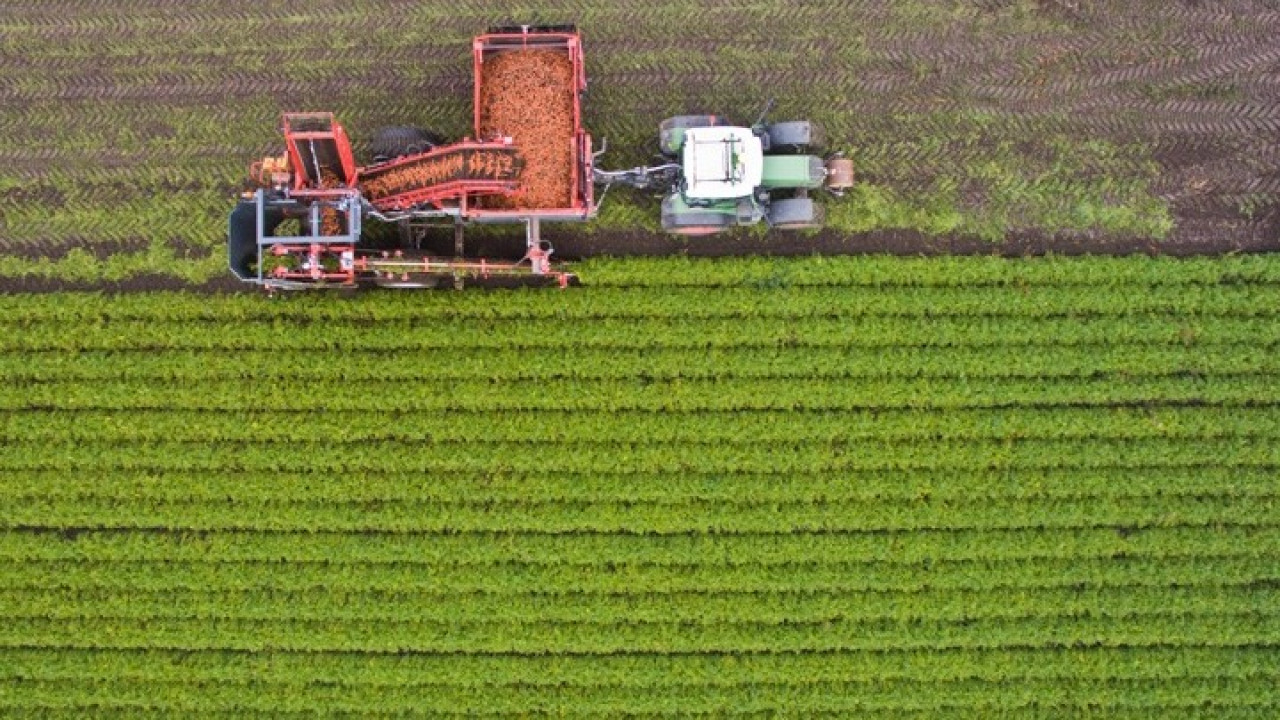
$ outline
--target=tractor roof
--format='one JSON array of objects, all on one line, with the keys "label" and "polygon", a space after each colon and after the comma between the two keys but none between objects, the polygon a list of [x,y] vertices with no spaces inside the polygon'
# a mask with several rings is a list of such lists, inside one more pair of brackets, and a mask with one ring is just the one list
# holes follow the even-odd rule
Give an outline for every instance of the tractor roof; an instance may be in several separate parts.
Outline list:
[{"label": "tractor roof", "polygon": [[761,182],[763,169],[763,152],[761,140],[749,128],[737,127],[702,127],[687,130],[684,138],[683,155],[683,171],[686,184],[684,195],[692,199],[731,199],[749,196]]}]

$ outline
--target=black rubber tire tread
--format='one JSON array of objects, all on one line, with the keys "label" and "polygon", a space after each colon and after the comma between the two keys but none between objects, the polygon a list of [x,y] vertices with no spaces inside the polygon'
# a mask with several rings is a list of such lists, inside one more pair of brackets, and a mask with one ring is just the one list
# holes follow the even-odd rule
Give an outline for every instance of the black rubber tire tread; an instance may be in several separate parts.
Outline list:
[{"label": "black rubber tire tread", "polygon": [[826,134],[824,128],[818,123],[803,120],[774,123],[767,127],[771,152],[780,154],[821,153],[826,144]]},{"label": "black rubber tire tread", "polygon": [[393,126],[379,129],[375,135],[370,147],[371,156],[375,162],[390,160],[401,156],[424,152],[441,143],[442,138],[431,132],[417,127]]},{"label": "black rubber tire tread", "polygon": [[795,230],[816,229],[822,227],[825,217],[825,209],[811,198],[788,198],[773,201],[769,207],[768,218],[772,228],[782,230]]}]

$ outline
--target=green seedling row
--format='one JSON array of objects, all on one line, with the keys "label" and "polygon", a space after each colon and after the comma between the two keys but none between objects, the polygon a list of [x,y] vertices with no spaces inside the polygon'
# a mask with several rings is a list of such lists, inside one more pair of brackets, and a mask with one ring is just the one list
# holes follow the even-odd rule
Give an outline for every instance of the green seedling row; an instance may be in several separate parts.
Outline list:
[{"label": "green seedling row", "polygon": [[1028,710],[1108,712],[1118,709],[1180,714],[1206,708],[1243,709],[1264,714],[1277,706],[1276,692],[1266,679],[1214,678],[1170,683],[1162,680],[1068,681],[1021,681],[1014,683],[964,681],[916,688],[913,682],[870,683],[842,681],[744,687],[674,687],[656,693],[647,688],[479,688],[347,687],[305,686],[298,683],[159,683],[110,685],[87,681],[42,681],[0,684],[8,693],[20,689],[29,704],[7,706],[9,710],[82,709],[158,710],[200,714],[212,710],[240,713],[317,712],[360,714],[373,703],[385,711],[409,714],[448,714],[462,707],[483,708],[485,714],[562,713],[570,707],[577,713],[606,715],[635,711],[664,714],[712,713],[729,705],[743,712],[859,713],[866,710],[976,712],[1019,712]]},{"label": "green seedling row", "polygon": [[470,655],[371,655],[355,666],[338,654],[318,654],[209,652],[193,655],[175,651],[0,650],[0,665],[35,681],[93,680],[110,674],[148,682],[261,682],[279,685],[325,683],[343,687],[413,687],[425,691],[442,686],[490,689],[508,686],[586,688],[748,687],[755,684],[800,685],[827,683],[894,683],[909,681],[942,686],[969,681],[990,682],[993,690],[1014,681],[1165,680],[1276,678],[1274,656],[1231,647],[1145,648],[1101,648],[895,651],[832,654],[814,653],[758,653],[734,657],[705,653],[670,655],[561,656],[553,666],[535,657]]},{"label": "green seedling row", "polygon": [[[1184,586],[1217,587],[1222,596],[1247,596],[1253,587],[1269,598],[1277,574],[1264,557],[1239,555],[1215,548],[1193,557],[1160,552],[1130,556],[1120,549],[1107,556],[1072,555],[1052,558],[1025,558],[1011,543],[987,548],[982,559],[948,560],[944,556],[913,562],[816,554],[811,560],[794,553],[784,563],[727,565],[709,560],[678,565],[616,562],[572,565],[556,563],[551,555],[532,556],[531,562],[455,564],[476,559],[464,556],[448,561],[361,564],[342,557],[330,562],[242,562],[216,557],[198,561],[27,561],[23,567],[0,570],[8,590],[17,593],[57,592],[66,597],[136,592],[137,596],[207,594],[212,587],[230,597],[315,596],[318,590],[334,594],[332,598],[315,598],[318,607],[330,607],[342,597],[384,599],[391,605],[416,597],[441,604],[437,612],[467,612],[466,603],[501,596],[512,602],[540,603],[549,598],[588,600],[597,596],[638,606],[711,596],[783,595],[794,600],[828,594],[836,601],[859,602],[861,595],[895,597],[929,610],[930,598],[948,593],[1071,591],[1081,598],[1115,590],[1142,588],[1155,592]],[[1063,534],[1062,529],[1024,530],[1017,532],[1031,543]],[[754,536],[734,547],[764,544],[766,537]],[[227,611],[251,612],[251,605],[227,605]],[[1275,533],[1275,527],[1253,528],[1254,534]],[[1158,536],[1159,529],[1142,529]],[[995,604],[983,612],[997,612]]]},{"label": "green seedling row", "polygon": [[[586,569],[575,577],[601,576],[594,570],[612,565],[633,565],[685,573],[682,587],[697,589],[700,577],[689,569],[783,567],[790,570],[827,565],[849,566],[848,581],[886,576],[911,578],[907,587],[918,587],[933,577],[919,571],[950,562],[962,588],[979,573],[1015,588],[1019,583],[1076,582],[1085,577],[1106,585],[1119,577],[1163,578],[1162,569],[1197,567],[1206,569],[1236,562],[1266,563],[1280,548],[1280,525],[1217,525],[1210,529],[1194,525],[1147,526],[1125,525],[1027,529],[929,529],[904,532],[809,532],[718,534],[701,532],[669,535],[604,533],[565,534],[514,532],[437,534],[408,532],[354,534],[314,528],[295,533],[253,531],[208,533],[196,531],[27,528],[0,530],[0,557],[42,573],[45,563],[93,562],[103,566],[95,582],[129,582],[125,579],[112,580],[111,566],[153,563],[257,564],[278,583],[290,581],[290,574],[277,572],[280,566],[324,563],[359,582],[362,576],[342,568],[402,566],[405,573],[416,572],[413,566],[474,567],[482,570],[509,565]],[[56,573],[50,572],[28,587],[59,586]],[[635,594],[649,591],[643,584],[626,588]]]},{"label": "green seedling row", "polygon": [[15,715],[231,715],[324,713],[675,714],[702,710],[933,718],[943,716],[1269,717],[1277,705],[1277,470],[1280,466],[1280,334],[1275,260],[1052,259],[1018,262],[992,258],[893,261],[871,258],[778,260],[597,260],[600,282],[569,290],[470,293],[204,297],[186,294],[0,296],[0,707]]}]

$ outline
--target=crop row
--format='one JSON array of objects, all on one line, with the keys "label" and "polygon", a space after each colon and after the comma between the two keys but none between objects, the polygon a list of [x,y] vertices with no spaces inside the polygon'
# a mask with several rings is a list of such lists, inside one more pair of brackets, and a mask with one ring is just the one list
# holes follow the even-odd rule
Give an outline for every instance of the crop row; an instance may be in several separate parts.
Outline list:
[{"label": "crop row", "polygon": [[[124,564],[120,565],[44,564],[5,572],[5,619],[196,620],[277,620],[281,623],[342,623],[383,620],[388,623],[483,624],[754,624],[783,626],[844,621],[953,621],[1071,616],[1078,618],[1113,618],[1136,615],[1209,615],[1275,611],[1276,571],[1261,560],[1202,557],[1196,560],[1144,561],[1130,565],[1102,562],[1038,562],[1027,569],[1012,565],[948,564],[891,570],[880,566],[861,578],[859,565],[841,566],[701,570],[708,583],[698,584],[687,569],[632,568],[621,564],[607,570],[502,566],[487,569],[399,568],[304,565],[297,569],[274,565],[184,564]],[[37,577],[39,572],[58,573],[55,579]]]},{"label": "crop row", "polygon": [[353,299],[308,297],[268,305],[252,295],[255,305],[240,297],[210,298],[196,305],[190,296],[174,293],[143,296],[146,300],[123,300],[85,304],[81,301],[52,304],[36,299],[0,303],[10,314],[0,318],[0,326],[27,329],[70,323],[94,325],[143,321],[155,325],[293,322],[329,326],[356,324],[519,321],[528,322],[583,322],[614,318],[721,318],[898,317],[1089,317],[1170,314],[1201,316],[1274,316],[1280,303],[1280,284],[1237,284],[1216,286],[1193,285],[1094,287],[1068,286],[1026,287],[806,287],[771,290],[747,288],[584,288],[552,296],[533,293],[479,294],[478,299],[433,296],[412,302],[380,295]]},{"label": "crop row", "polygon": [[903,592],[715,592],[653,593],[644,595],[564,594],[482,594],[455,596],[400,590],[389,592],[309,591],[295,592],[207,590],[124,590],[0,589],[0,603],[6,621],[27,619],[119,621],[123,623],[153,620],[238,620],[290,622],[363,622],[463,624],[588,623],[602,626],[679,624],[687,627],[746,622],[771,627],[856,620],[861,623],[1009,619],[1055,616],[1088,617],[1124,617],[1140,615],[1184,615],[1245,614],[1258,609],[1280,607],[1280,583],[1265,582],[1228,585],[1212,577],[1202,584],[1179,583],[1175,586],[1036,587],[946,590],[932,588]]},{"label": "crop row", "polygon": [[1088,528],[1101,526],[1244,525],[1274,525],[1276,496],[1215,495],[1085,498],[1039,500],[975,498],[963,501],[932,501],[928,496],[907,500],[733,504],[714,500],[670,503],[584,502],[455,504],[430,501],[361,501],[342,503],[321,500],[277,503],[242,502],[234,499],[196,500],[29,498],[5,510],[0,525],[9,528],[165,528],[173,530],[226,530],[303,531],[318,527],[347,532],[619,532],[668,534],[697,532],[744,533],[904,531],[926,529]]},{"label": "crop row", "polygon": [[[1208,548],[1189,556],[1154,552],[1132,554],[1120,549],[1107,556],[1066,554],[1053,557],[1019,558],[1018,536],[1033,541],[1043,531],[1026,531],[999,544],[998,534],[979,559],[948,559],[945,555],[914,562],[855,555],[837,557],[822,553],[756,562],[742,555],[728,559],[708,557],[697,563],[669,555],[644,564],[622,555],[600,555],[591,563],[566,564],[554,551],[540,554],[530,547],[526,560],[492,564],[465,563],[466,558],[365,565],[344,557],[326,561],[237,561],[216,555],[196,560],[127,560],[108,562],[69,560],[26,560],[22,565],[0,568],[6,591],[50,592],[189,593],[283,593],[430,598],[464,604],[481,595],[511,598],[609,596],[638,604],[661,596],[842,593],[920,595],[943,592],[1030,592],[1039,589],[1060,589],[1081,594],[1126,587],[1161,589],[1198,585],[1221,585],[1243,595],[1256,588],[1269,595],[1278,578],[1274,563],[1268,563],[1267,548]],[[881,554],[892,541],[882,541]]]},{"label": "crop row", "polygon": [[215,651],[193,654],[161,650],[0,649],[0,679],[24,678],[43,681],[70,681],[121,677],[142,682],[244,683],[252,680],[281,685],[310,683],[346,687],[470,687],[478,690],[509,686],[578,688],[739,687],[755,684],[798,685],[838,682],[948,684],[973,680],[992,683],[993,691],[1008,681],[1046,680],[1097,681],[1278,678],[1276,652],[1230,647],[1135,648],[1098,648],[897,651],[822,653],[773,653],[664,655],[562,656],[550,664],[537,657],[472,654],[395,656],[370,654],[353,663],[348,655],[325,653],[273,653],[255,654]]},{"label": "crop row", "polygon": [[620,350],[793,347],[838,348],[1094,346],[1117,343],[1186,346],[1194,343],[1280,345],[1280,324],[1273,319],[1227,316],[1209,318],[1172,314],[1168,315],[1103,316],[1094,318],[943,316],[914,322],[895,317],[807,318],[712,318],[694,322],[679,318],[606,318],[586,324],[567,322],[524,323],[459,320],[334,324],[247,323],[231,329],[216,325],[158,325],[141,320],[79,326],[70,334],[65,325],[41,325],[0,337],[0,352],[139,350],[270,350],[330,352],[385,350],[430,350],[437,347],[468,348],[607,348]]},{"label": "crop row", "polygon": [[1058,257],[1006,259],[992,256],[908,258],[890,256],[720,259],[677,257],[593,258],[580,266],[592,286],[655,287],[687,286],[730,287],[861,286],[879,288],[899,286],[937,287],[996,286],[1048,286],[1071,285],[1104,286],[1212,285],[1235,282],[1280,282],[1280,263],[1266,255],[1196,258],[1147,257],[1143,256],[1074,258]]},{"label": "crop row", "polygon": [[1218,376],[1280,374],[1280,354],[1267,344],[1211,344],[1198,342],[1187,346],[1160,344],[1123,344],[1088,346],[1042,346],[1029,353],[1027,347],[891,347],[869,348],[811,347],[650,348],[638,353],[609,348],[453,349],[420,350],[348,351],[337,357],[320,351],[140,350],[43,353],[35,360],[27,353],[0,353],[0,372],[15,381],[50,383],[127,380],[223,382],[241,380],[275,384],[283,380],[383,384],[393,381],[483,380],[496,382],[561,380],[638,380],[797,379],[952,379],[1116,376],[1120,379],[1175,375]]},{"label": "crop row", "polygon": [[1208,376],[1188,373],[1165,377],[1004,378],[828,380],[781,379],[764,384],[752,379],[727,379],[711,381],[652,380],[645,378],[598,380],[550,380],[530,384],[489,382],[484,380],[348,382],[337,376],[326,381],[285,380],[261,386],[241,381],[211,381],[198,386],[140,381],[44,383],[0,386],[0,411],[53,410],[141,410],[274,412],[367,411],[375,407],[390,413],[426,412],[609,411],[714,412],[737,411],[836,411],[930,409],[1193,405],[1272,407],[1280,403],[1280,386],[1272,375]]},{"label": "crop row", "polygon": [[269,441],[211,445],[201,442],[24,441],[7,443],[0,470],[199,472],[207,471],[337,473],[595,473],[739,473],[778,474],[897,470],[1003,470],[1232,467],[1274,468],[1280,465],[1280,448],[1269,442],[1254,442],[1252,437],[1109,439],[1023,439],[1013,437],[965,440],[845,440],[763,444],[751,438],[682,442],[563,439],[552,442],[524,441],[436,441],[403,444],[394,440],[339,442],[324,436],[277,446]]},{"label": "crop row", "polygon": [[139,410],[124,413],[100,410],[0,412],[0,442],[72,442],[115,444],[160,442],[262,444],[329,442],[336,445],[394,442],[421,445],[506,442],[547,443],[552,453],[558,443],[679,444],[754,443],[780,445],[929,441],[1138,440],[1169,438],[1196,440],[1252,438],[1257,440],[1280,439],[1280,413],[1273,408],[1173,407],[1132,407],[969,409],[939,410],[921,409],[794,412],[787,411],[658,413],[644,411],[540,410],[517,413],[400,413],[377,409],[321,413],[222,412]]},{"label": "crop row", "polygon": [[[92,296],[58,298],[59,302],[20,297],[0,298],[0,323],[79,322],[88,319],[146,318],[157,322],[204,319],[236,321],[266,317],[389,319],[421,314],[522,317],[566,311],[579,314],[622,310],[636,312],[655,307],[695,314],[718,313],[722,302],[746,312],[777,312],[749,301],[754,297],[771,297],[773,303],[805,307],[820,299],[855,313],[884,311],[906,302],[897,312],[913,308],[950,314],[954,302],[960,311],[1057,312],[1154,308],[1223,308],[1249,314],[1275,308],[1273,284],[1280,283],[1280,263],[1262,254],[1224,258],[1050,258],[1009,260],[985,256],[917,259],[888,257],[741,258],[722,260],[671,257],[661,258],[592,259],[578,266],[590,286],[544,303],[512,303],[506,294],[440,298],[379,296],[376,301],[346,302],[308,297],[302,302],[265,306],[255,297],[213,299],[171,294],[111,298],[108,302]],[[749,289],[748,294],[728,292],[713,304],[690,305],[679,300],[691,296],[679,288]],[[754,292],[769,287],[787,287],[787,295]],[[840,287],[840,292],[802,292],[802,288]],[[644,288],[641,293],[609,293],[610,288]],[[903,287],[928,291],[902,293]]]},{"label": "crop row", "polygon": [[1137,497],[1154,495],[1248,497],[1263,499],[1276,494],[1274,468],[1163,467],[1146,469],[1108,468],[1085,470],[1050,469],[1000,473],[983,470],[890,470],[799,475],[738,473],[557,473],[432,472],[428,483],[419,472],[339,474],[318,479],[314,473],[220,471],[165,473],[95,471],[92,484],[79,476],[59,471],[10,471],[5,474],[6,495],[14,505],[41,499],[183,502],[232,500],[276,505],[303,500],[337,503],[388,502],[434,502],[448,505],[590,503],[612,502],[651,503],[722,502],[737,506],[803,502],[898,502],[927,499],[942,502]]},{"label": "crop row", "polygon": [[1208,528],[1191,525],[1147,526],[1122,525],[1067,528],[914,530],[909,532],[710,534],[645,535],[604,533],[551,534],[510,532],[438,534],[422,533],[343,533],[313,526],[298,534],[267,531],[202,533],[194,532],[96,530],[89,528],[0,530],[0,556],[14,567],[27,563],[69,561],[111,563],[182,562],[294,564],[484,567],[513,564],[594,568],[618,564],[681,569],[774,566],[813,566],[837,564],[854,566],[852,577],[878,577],[880,572],[906,572],[920,582],[919,570],[956,562],[960,575],[985,572],[1016,578],[1079,577],[1072,570],[1147,574],[1165,561],[1178,568],[1200,556],[1225,563],[1231,559],[1265,559],[1280,552],[1280,525],[1218,525]]},{"label": "crop row", "polygon": [[10,619],[0,627],[0,647],[137,648],[204,650],[401,652],[557,654],[562,653],[609,654],[635,652],[695,653],[782,652],[944,648],[966,649],[1089,646],[1120,647],[1184,645],[1202,647],[1232,647],[1280,644],[1280,626],[1275,615],[1259,609],[1236,614],[1155,613],[1112,617],[1045,615],[1023,618],[964,619],[956,621],[864,622],[855,619],[775,626],[756,622],[698,625],[632,623],[603,626],[588,622],[440,624],[435,622],[194,620],[106,621],[73,619]]},{"label": "crop row", "polygon": [[54,598],[114,594],[144,599],[148,596],[208,596],[211,587],[228,598],[240,598],[227,611],[252,612],[247,598],[299,597],[321,606],[337,603],[384,603],[386,611],[403,602],[433,602],[443,606],[434,612],[463,612],[474,603],[505,602],[514,605],[562,600],[628,607],[659,606],[710,597],[731,598],[769,597],[866,596],[883,605],[893,598],[928,612],[928,598],[950,594],[977,593],[997,597],[1020,593],[1058,594],[1082,599],[1112,592],[1180,592],[1175,588],[1218,587],[1229,596],[1264,598],[1274,595],[1276,569],[1258,556],[1214,555],[1208,552],[1192,557],[1157,556],[1110,559],[1083,557],[1044,560],[934,561],[911,564],[798,560],[793,565],[633,565],[603,556],[596,565],[548,565],[547,556],[539,562],[481,566],[440,564],[358,565],[349,562],[286,564],[279,562],[236,562],[218,559],[179,562],[129,561],[111,565],[71,561],[28,561],[28,566],[0,570],[6,593],[51,593]]},{"label": "crop row", "polygon": [[612,715],[635,712],[665,714],[713,713],[730,706],[741,712],[862,713],[869,711],[914,712],[1001,712],[1037,710],[1061,714],[1072,709],[1091,713],[1141,709],[1166,713],[1213,709],[1219,712],[1232,709],[1266,713],[1278,704],[1266,681],[1218,679],[1168,684],[1157,681],[1082,682],[1065,680],[1003,684],[975,681],[921,686],[906,681],[872,685],[859,681],[769,684],[751,688],[671,688],[655,694],[643,689],[519,688],[459,689],[455,688],[303,687],[296,683],[206,686],[183,682],[139,685],[68,681],[52,682],[7,683],[0,686],[0,697],[13,697],[13,690],[22,690],[23,702],[0,704],[8,709],[91,709],[115,708],[135,711],[146,708],[202,714],[210,710],[260,713],[303,712],[313,715],[317,710],[365,715],[372,703],[385,712],[418,715],[461,713],[488,715],[542,713],[561,714],[569,707],[577,714]]},{"label": "crop row", "polygon": [[0,709],[161,709],[185,714],[219,710],[243,713],[316,712],[363,714],[372,705],[384,712],[429,715],[470,711],[486,715],[506,713],[562,713],[570,707],[577,714],[661,713],[666,714],[713,714],[729,706],[742,713],[782,712],[787,713],[840,712],[858,714],[868,710],[975,712],[981,714],[1039,709],[1060,711],[1069,708],[1107,713],[1118,708],[1155,709],[1165,713],[1235,707],[1265,714],[1280,704],[1280,696],[1268,679],[1213,678],[1171,683],[1165,680],[1078,681],[1061,679],[1012,683],[972,681],[922,685],[912,681],[871,684],[859,681],[763,684],[739,687],[670,687],[656,693],[646,688],[517,687],[467,688],[446,687],[306,686],[295,682],[198,684],[189,682],[109,683],[90,681],[0,682]]},{"label": "crop row", "polygon": [[[1171,715],[1190,718],[1213,718],[1217,720],[1252,720],[1275,713],[1276,706],[1233,698],[1216,698],[1189,705],[1177,704],[1134,707],[1108,707],[1105,715],[1113,720],[1163,720]],[[460,718],[477,716],[499,718],[564,717],[567,713],[568,702],[557,703],[556,709],[537,712],[519,711],[486,713],[482,693],[476,707],[454,704],[450,708],[416,714],[409,708],[384,711],[362,708],[358,712],[333,714],[353,714],[374,718],[435,717]],[[858,717],[870,720],[937,720],[941,718],[967,718],[973,715],[973,708],[961,706],[941,706],[925,710],[865,708],[856,711]],[[1029,703],[1016,710],[1017,717],[1029,720],[1096,720],[1100,711],[1097,707],[1048,707]],[[168,720],[175,714],[173,709],[154,709],[132,705],[111,706],[89,701],[94,717],[127,720]],[[85,707],[58,701],[23,708],[21,714],[29,714],[52,720],[79,720],[85,716]],[[622,715],[635,719],[662,720],[678,713],[648,712],[628,712],[623,706],[607,711],[573,713],[576,718],[613,718]],[[217,710],[201,709],[200,717],[233,720],[245,717],[247,710]],[[852,711],[810,709],[805,715],[816,720],[839,720],[850,715]],[[318,714],[314,708],[303,710],[272,709],[271,717],[308,718]],[[780,709],[771,712],[759,711],[756,715],[779,714]],[[722,712],[724,708],[712,708],[706,714]]]},{"label": "crop row", "polygon": [[789,379],[1052,378],[1111,375],[1127,378],[1179,375],[1280,375],[1280,347],[1259,342],[1211,343],[1197,341],[1189,344],[1147,343],[1117,343],[1086,346],[1046,345],[1029,352],[1026,346],[878,347],[792,347],[648,348],[638,352],[605,347],[503,348],[436,348],[429,350],[346,350],[340,355],[304,350],[86,350],[74,352],[0,353],[0,375],[14,383],[137,380],[183,383],[250,381],[273,386],[283,380],[366,382],[445,380],[529,381],[626,379],[667,380],[755,379],[765,381]]}]

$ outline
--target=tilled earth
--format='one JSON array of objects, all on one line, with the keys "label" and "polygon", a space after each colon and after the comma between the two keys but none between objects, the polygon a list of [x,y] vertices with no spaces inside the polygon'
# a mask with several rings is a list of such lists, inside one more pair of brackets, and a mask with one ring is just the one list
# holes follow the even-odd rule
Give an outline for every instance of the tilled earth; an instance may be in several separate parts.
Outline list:
[{"label": "tilled earth", "polygon": [[[898,143],[908,120],[914,132],[945,139],[959,116],[986,121],[990,140],[1012,139],[1032,159],[1046,133],[1144,151],[1115,158],[1099,175],[1151,176],[1150,191],[1168,205],[1175,226],[1163,240],[1086,231],[1016,230],[1000,241],[897,230],[804,234],[742,232],[706,239],[670,238],[655,232],[552,225],[543,229],[564,260],[599,254],[887,253],[1162,253],[1180,255],[1267,251],[1280,249],[1280,2],[1276,0],[1173,1],[988,0],[975,3],[831,2],[783,7],[723,5],[714,7],[549,4],[534,22],[577,22],[584,33],[591,89],[584,100],[585,123],[595,137],[611,140],[604,167],[643,161],[659,119],[680,112],[727,112],[748,123],[762,99],[776,93],[787,111],[808,108],[856,158],[878,152],[878,171],[859,165],[860,179],[906,193],[925,188],[942,168],[963,168],[956,158],[981,159],[983,147]],[[191,3],[178,16],[167,3],[104,4],[59,0],[5,9],[10,22],[24,29],[0,55],[0,131],[9,139],[0,149],[0,257],[33,261],[81,247],[98,259],[117,253],[142,253],[160,243],[180,256],[220,254],[221,199],[237,189],[229,177],[256,155],[277,149],[272,120],[278,110],[336,109],[359,144],[379,124],[418,122],[456,136],[468,132],[472,98],[466,38],[491,24],[530,19],[495,17],[491,8],[461,6],[448,11],[384,0],[310,7],[301,15],[257,2]],[[485,231],[468,237],[469,253],[507,255],[521,251],[522,237],[514,227],[510,236]],[[76,282],[0,279],[0,290],[76,286]],[[117,284],[123,289],[182,283],[144,274]],[[47,231],[6,218],[50,216]],[[278,45],[258,42],[261,33],[288,26]],[[57,219],[68,213],[94,213],[81,225]],[[134,207],[147,202],[173,202],[145,213]],[[415,23],[432,27],[428,35],[406,33]],[[159,231],[156,216],[175,218]],[[428,24],[408,16],[435,13]]]}]

